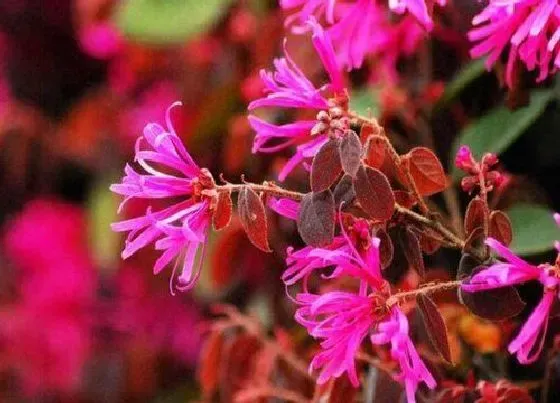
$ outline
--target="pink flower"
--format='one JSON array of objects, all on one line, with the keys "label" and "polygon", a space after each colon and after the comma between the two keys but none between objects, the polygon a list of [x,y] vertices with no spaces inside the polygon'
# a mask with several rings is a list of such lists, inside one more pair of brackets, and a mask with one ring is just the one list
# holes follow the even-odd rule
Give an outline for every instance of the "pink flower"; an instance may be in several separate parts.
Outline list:
[{"label": "pink flower", "polygon": [[[358,221],[350,228],[349,235],[344,230],[342,236],[336,238],[328,248],[317,248],[307,247],[297,252],[289,251],[288,268],[282,277],[287,287],[303,279],[304,292],[297,295],[295,301],[299,306],[295,317],[298,323],[304,326],[312,337],[321,340],[321,351],[314,356],[310,366],[310,370],[321,369],[317,383],[323,383],[346,372],[352,384],[357,387],[359,383],[355,366],[354,358],[365,338],[370,335],[372,343],[377,344],[391,343],[391,356],[400,364],[400,373],[396,378],[405,384],[409,403],[415,401],[414,395],[419,383],[424,382],[431,388],[435,388],[436,383],[417,353],[408,334],[408,323],[406,317],[398,308],[392,307],[389,312],[385,301],[389,294],[388,286],[381,276],[379,252],[379,238],[371,238],[366,222]],[[322,276],[326,279],[345,276],[359,280],[359,290],[354,292],[334,290],[320,295],[310,293],[307,289],[307,279],[315,270],[335,266],[330,276]]]},{"label": "pink flower", "polygon": [[117,29],[107,22],[101,22],[99,23],[93,23],[83,28],[80,33],[79,38],[80,44],[83,50],[89,55],[100,60],[108,60],[119,52],[122,46],[122,41]]},{"label": "pink flower", "polygon": [[97,285],[97,276],[90,258],[85,237],[86,223],[83,210],[75,206],[52,199],[30,201],[22,211],[6,228],[4,243],[7,258],[14,263],[19,286],[17,299],[10,305],[4,306],[0,319],[0,339],[7,350],[3,351],[4,363],[16,371],[26,392],[32,395],[47,391],[54,391],[64,394],[72,394],[78,389],[84,367],[91,354],[93,329],[91,316]]},{"label": "pink flower", "polygon": [[[396,62],[394,55],[410,54],[410,44],[415,44],[413,49],[424,35],[422,28],[432,30],[433,22],[428,10],[425,0],[388,0],[389,9],[399,14],[409,13],[413,18],[404,18],[405,24],[399,23],[392,25],[387,17],[387,10],[375,0],[355,0],[344,2],[333,0],[303,0],[289,1],[281,0],[279,5],[293,13],[286,19],[286,25],[290,25],[295,33],[300,33],[306,30],[305,23],[312,15],[318,19],[324,18],[330,26],[327,30],[331,37],[340,63],[348,69],[360,68],[366,55],[377,55],[383,64],[391,64],[393,69]],[[445,6],[446,0],[437,0],[438,5]],[[405,25],[408,30],[401,30]]]},{"label": "pink flower", "polygon": [[354,360],[362,342],[369,332],[375,320],[373,312],[373,304],[368,296],[362,296],[340,291],[333,291],[320,296],[308,293],[297,294],[296,302],[300,305],[295,316],[296,321],[306,328],[311,336],[318,339],[322,339],[321,346],[322,351],[315,355],[310,365],[310,370],[322,369],[317,382],[321,385],[332,378],[338,378],[346,371],[351,382],[355,387],[359,386]]},{"label": "pink flower", "polygon": [[[183,291],[193,286],[200,272],[201,258],[195,266],[196,256],[200,246],[205,244],[211,215],[210,202],[215,184],[211,176],[206,170],[198,167],[184,147],[171,124],[170,111],[172,107],[181,103],[175,103],[167,111],[166,119],[167,129],[155,123],[146,124],[143,136],[138,139],[135,160],[145,173],[139,173],[127,165],[125,169],[126,174],[121,183],[112,185],[110,190],[126,197],[119,207],[119,211],[129,199],[166,200],[175,200],[169,207],[154,212],[150,204],[143,216],[112,224],[113,231],[129,232],[122,255],[125,259],[151,243],[155,243],[156,249],[164,251],[154,265],[154,274],[158,273],[174,259],[182,260],[182,267],[177,286],[173,284],[175,268],[171,277],[170,284],[171,290],[176,287]],[[146,143],[146,149],[141,147]]]},{"label": "pink flower", "polygon": [[126,346],[132,341],[144,343],[153,350],[170,354],[187,365],[194,366],[198,357],[201,345],[201,334],[196,327],[203,321],[200,313],[192,300],[185,300],[155,291],[151,288],[149,283],[141,271],[136,267],[124,265],[119,271],[116,277],[117,289],[114,305],[109,320],[111,328],[121,334],[123,342]]},{"label": "pink flower", "polygon": [[[274,60],[275,72],[261,71],[261,78],[265,86],[266,97],[258,99],[250,103],[248,109],[251,111],[257,108],[268,107],[300,108],[321,111],[332,107],[331,102],[325,97],[324,92],[329,91],[335,96],[345,96],[344,78],[336,60],[330,37],[316,21],[312,19],[306,23],[313,29],[312,42],[330,78],[328,83],[317,89],[290,57],[285,49],[285,58]],[[318,122],[314,120],[303,120],[280,126],[272,124],[254,116],[249,116],[249,124],[257,132],[252,151],[269,153],[276,152],[289,146],[298,144],[295,155],[288,161],[279,175],[281,182],[298,165],[305,160],[311,159],[328,139],[325,133],[312,135],[312,130]]]},{"label": "pink flower", "polygon": [[509,344],[508,349],[512,354],[516,353],[519,361],[524,364],[533,362],[538,358],[544,343],[550,310],[554,299],[558,297],[560,278],[558,269],[549,265],[533,266],[518,257],[509,249],[495,239],[489,238],[486,242],[499,256],[507,261],[495,264],[474,274],[468,284],[463,284],[462,289],[468,292],[474,292],[521,284],[533,280],[538,280],[544,286],[544,294],[543,298],[528,319],[515,339]]},{"label": "pink flower", "polygon": [[317,382],[321,384],[326,382],[330,379],[340,377],[345,371],[354,387],[360,386],[356,372],[354,358],[360,347],[363,340],[367,336],[376,320],[376,301],[375,294],[368,295],[372,292],[381,291],[383,281],[380,276],[379,249],[379,238],[372,238],[367,255],[369,265],[360,257],[347,236],[336,238],[336,245],[332,249],[306,248],[289,256],[287,260],[290,266],[283,277],[285,284],[289,285],[302,278],[306,279],[314,269],[335,265],[334,273],[329,277],[351,274],[362,279],[359,292],[355,293],[340,291],[331,291],[322,295],[310,294],[304,286],[305,292],[296,295],[296,302],[299,306],[295,316],[296,321],[305,327],[311,336],[321,340],[321,352],[315,355],[310,365],[310,370],[322,369]]},{"label": "pink flower", "polygon": [[[469,39],[477,44],[471,51],[472,57],[481,57],[488,54],[486,66],[490,69],[499,58],[503,51],[509,46],[508,59],[505,76],[509,87],[513,87],[513,71],[516,60],[522,61],[526,66],[528,70],[539,70],[537,81],[542,81],[552,72],[556,71],[560,65],[560,57],[557,44],[560,39],[560,8],[557,0],[491,0],[485,9],[473,19],[473,25],[478,26],[469,32]],[[552,61],[552,70],[549,68]]]},{"label": "pink flower", "polygon": [[436,385],[436,381],[426,367],[415,348],[413,343],[409,335],[409,328],[408,321],[405,314],[398,307],[392,307],[389,319],[382,322],[377,325],[376,333],[371,336],[371,342],[376,345],[390,343],[391,345],[391,357],[398,362],[400,367],[400,373],[397,377],[405,386],[408,403],[414,403],[416,400],[414,396],[420,382],[424,382],[430,389],[434,389]]},{"label": "pink flower", "polygon": [[[286,260],[287,268],[283,274],[282,279],[287,286],[291,286],[302,280],[304,281],[304,289],[307,290],[306,286],[308,277],[317,269],[334,266],[332,273],[327,278],[334,278],[344,276],[350,276],[362,280],[362,289],[368,284],[377,289],[382,289],[384,282],[381,276],[379,258],[379,239],[371,237],[365,221],[357,220],[350,229],[350,236],[344,231],[342,236],[335,237],[329,246],[322,248],[308,246],[294,252],[293,248],[289,248]],[[349,237],[358,238],[354,241]]]}]

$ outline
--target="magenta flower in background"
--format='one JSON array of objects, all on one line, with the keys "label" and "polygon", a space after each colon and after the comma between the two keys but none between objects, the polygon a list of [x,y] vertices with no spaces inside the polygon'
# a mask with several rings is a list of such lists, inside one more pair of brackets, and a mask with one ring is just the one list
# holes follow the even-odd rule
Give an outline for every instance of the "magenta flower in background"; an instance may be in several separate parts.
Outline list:
[{"label": "magenta flower in background", "polygon": [[117,29],[110,22],[97,22],[84,27],[79,34],[79,42],[84,52],[93,57],[100,60],[108,60],[117,54],[122,49],[122,39]]},{"label": "magenta flower in background", "polygon": [[550,311],[555,298],[558,298],[560,279],[556,269],[549,265],[533,266],[518,257],[509,249],[495,239],[489,238],[486,242],[488,246],[507,262],[497,263],[474,274],[468,284],[462,284],[463,291],[474,292],[520,284],[533,280],[537,280],[544,286],[544,294],[542,299],[523,326],[514,340],[509,344],[508,349],[512,354],[516,354],[519,362],[525,364],[533,362],[538,358],[544,344]]},{"label": "magenta flower in background", "polygon": [[[376,56],[382,64],[391,66],[391,71],[395,69],[396,55],[404,55],[411,54],[416,48],[418,43],[425,35],[425,30],[431,30],[433,26],[433,21],[428,10],[425,0],[388,0],[388,7],[395,13],[407,15],[403,20],[394,24],[388,19],[386,6],[375,0],[357,0],[349,1],[323,0],[306,0],[292,1],[280,0],[280,6],[291,13],[286,20],[286,25],[291,26],[294,33],[300,33],[306,31],[305,22],[312,16],[320,20],[324,19],[330,25],[326,30],[332,39],[339,63],[349,70],[360,68],[366,55]],[[446,0],[438,0],[437,4],[441,6],[445,5]],[[410,50],[412,43],[415,47]],[[400,24],[406,20],[406,24]],[[400,29],[406,26],[406,30]]]},{"label": "magenta flower in background", "polygon": [[185,301],[180,298],[175,298],[167,294],[160,293],[158,288],[152,289],[144,274],[136,267],[124,264],[116,275],[117,289],[114,306],[111,311],[111,316],[109,320],[111,328],[121,334],[125,344],[134,341],[146,344],[155,351],[167,352],[180,361],[189,366],[195,366],[201,346],[201,333],[197,327],[201,323],[202,317],[193,301]]},{"label": "magenta flower in background", "polygon": [[[344,78],[337,62],[330,37],[315,20],[311,19],[306,23],[313,29],[312,42],[330,79],[328,83],[319,88],[315,87],[291,58],[285,49],[285,58],[274,60],[275,72],[261,71],[261,78],[265,86],[266,96],[250,103],[248,109],[252,111],[257,108],[268,107],[295,108],[307,109],[319,111],[325,110],[332,106],[324,94],[329,91],[333,96],[345,96]],[[303,161],[311,159],[328,139],[327,134],[320,134],[312,135],[312,130],[317,123],[317,120],[301,120],[285,125],[275,125],[267,122],[255,116],[249,116],[249,123],[256,132],[253,148],[253,152],[261,152],[270,153],[279,151],[292,145],[298,145],[295,153],[283,168],[279,175],[279,180],[283,181],[290,172]]]},{"label": "magenta flower in background", "polygon": [[403,383],[404,383],[407,397],[407,403],[416,403],[415,394],[419,384],[423,382],[431,389],[435,388],[436,382],[417,352],[409,335],[409,325],[406,316],[397,306],[391,307],[390,317],[377,325],[376,333],[371,336],[371,342],[377,345],[391,343],[391,355],[393,359],[399,363],[400,373],[396,378]]},{"label": "magenta flower in background", "polygon": [[3,309],[0,319],[0,337],[3,346],[7,346],[3,362],[17,372],[27,394],[34,395],[47,391],[56,391],[63,394],[71,394],[78,389],[84,367],[92,352],[92,308],[97,287],[97,276],[90,257],[84,236],[87,232],[84,212],[78,207],[52,199],[30,201],[22,211],[5,229],[4,242],[6,256],[14,265],[19,286],[18,297],[10,306]]},{"label": "magenta flower in background", "polygon": [[560,57],[558,45],[560,38],[560,9],[557,0],[491,0],[485,9],[473,19],[474,28],[469,32],[469,39],[477,44],[471,49],[471,56],[475,58],[487,55],[486,65],[489,70],[499,58],[503,51],[508,48],[508,58],[505,76],[508,87],[513,87],[513,74],[515,62],[519,60],[524,63],[528,70],[538,70],[537,81],[541,81],[560,67]]},{"label": "magenta flower in background", "polygon": [[[146,125],[143,135],[137,140],[135,160],[143,170],[141,174],[127,164],[122,182],[111,186],[112,191],[126,197],[119,208],[120,211],[125,203],[132,199],[163,200],[173,200],[169,207],[154,211],[152,204],[147,208],[145,215],[112,224],[113,230],[128,233],[122,257],[127,258],[153,242],[157,250],[163,251],[154,268],[155,275],[175,259],[177,260],[170,281],[171,292],[175,288],[186,290],[193,286],[200,272],[202,257],[197,261],[196,256],[200,246],[205,245],[211,214],[208,192],[213,190],[214,182],[207,170],[199,168],[187,151],[172,126],[170,113],[172,108],[181,103],[175,103],[166,112],[166,128],[154,123]],[[181,260],[181,269],[177,284],[174,284],[175,268]]]}]

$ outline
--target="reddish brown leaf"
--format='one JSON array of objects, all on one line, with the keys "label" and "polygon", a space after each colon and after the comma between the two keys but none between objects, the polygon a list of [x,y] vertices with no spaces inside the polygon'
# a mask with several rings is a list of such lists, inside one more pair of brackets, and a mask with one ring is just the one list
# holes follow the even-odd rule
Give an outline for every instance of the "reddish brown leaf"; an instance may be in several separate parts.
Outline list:
[{"label": "reddish brown leaf", "polygon": [[412,228],[418,237],[423,253],[430,255],[436,252],[442,246],[441,236],[434,230],[428,227],[421,229],[413,226]]},{"label": "reddish brown leaf", "polygon": [[335,207],[333,195],[330,190],[317,193],[307,193],[303,198],[301,202],[297,223],[299,233],[304,242],[309,245],[317,247],[324,246],[330,244],[334,236],[335,218]]},{"label": "reddish brown leaf", "polygon": [[423,147],[416,147],[411,150],[403,159],[415,183],[417,188],[421,195],[428,196],[443,191],[447,186],[447,179],[442,165],[439,159],[430,149]]},{"label": "reddish brown leaf", "polygon": [[484,246],[484,242],[485,238],[484,235],[484,231],[482,227],[478,227],[473,230],[465,241],[465,245],[463,251],[476,250],[481,250]]},{"label": "reddish brown leaf", "polygon": [[[518,292],[514,287],[510,286],[472,293],[466,292],[459,288],[459,300],[475,314],[483,318],[491,320],[504,320],[518,315],[526,305],[521,299]],[[483,267],[474,271],[474,273],[485,268]]]},{"label": "reddish brown leaf", "polygon": [[354,181],[354,186],[356,193],[357,199],[365,212],[372,218],[381,221],[386,221],[390,219],[395,209],[395,199],[387,177],[381,172],[374,168],[361,166]]},{"label": "reddish brown leaf", "polygon": [[387,232],[382,228],[377,231],[376,235],[380,240],[380,248],[379,246],[381,265],[383,269],[387,268],[390,264],[393,258],[394,252],[394,248],[393,243]]},{"label": "reddish brown leaf", "polygon": [[484,202],[480,198],[476,197],[470,201],[465,214],[464,226],[466,235],[470,235],[475,228],[484,228],[484,220],[488,213]]},{"label": "reddish brown leaf", "polygon": [[198,371],[197,376],[203,393],[208,399],[212,396],[216,389],[218,382],[219,371],[221,362],[221,357],[223,346],[223,337],[221,333],[216,332],[212,332],[203,346],[198,367]]},{"label": "reddish brown leaf", "polygon": [[457,272],[457,279],[460,280],[464,278],[469,277],[472,273],[477,267],[481,266],[481,262],[468,253],[463,253],[463,254],[460,260]]},{"label": "reddish brown leaf", "polygon": [[217,199],[212,218],[213,224],[214,229],[218,231],[222,229],[227,226],[230,222],[232,214],[232,205],[231,192],[219,192],[217,198]]},{"label": "reddish brown leaf", "polygon": [[366,144],[366,164],[372,167],[377,168],[381,168],[384,162],[386,153],[386,145],[384,141],[380,139],[375,139],[371,138]]},{"label": "reddish brown leaf", "polygon": [[258,248],[266,252],[270,252],[271,251],[268,244],[268,238],[267,219],[264,205],[260,197],[250,188],[246,186],[239,192],[238,199],[238,212],[244,229],[252,243]]},{"label": "reddish brown leaf", "polygon": [[393,227],[387,231],[393,245],[393,257],[389,266],[384,269],[383,277],[388,280],[392,284],[396,284],[400,282],[405,274],[408,272],[409,264],[403,250],[402,244],[400,241],[400,228]]},{"label": "reddish brown leaf", "polygon": [[352,385],[346,376],[335,378],[332,382],[332,386],[329,394],[328,403],[345,403],[354,401],[358,393],[358,389],[352,386]]},{"label": "reddish brown leaf", "polygon": [[322,146],[313,159],[311,170],[311,187],[314,192],[320,192],[326,190],[335,182],[342,170],[342,165],[340,153],[340,147],[341,141],[338,139],[331,139]]},{"label": "reddish brown leaf", "polygon": [[258,354],[262,347],[260,340],[255,336],[247,334],[239,334],[225,346],[223,354],[223,363],[221,367],[219,380],[220,396],[233,396],[250,380]]},{"label": "reddish brown leaf", "polygon": [[374,125],[370,123],[364,123],[361,128],[360,133],[360,138],[363,143],[367,142],[370,136],[377,135],[379,135],[383,133],[383,128],[377,124]]},{"label": "reddish brown leaf", "polygon": [[352,177],[349,175],[344,175],[337,185],[335,186],[333,194],[335,202],[335,206],[339,207],[342,203],[346,207],[352,204],[356,196],[353,183]]},{"label": "reddish brown leaf", "polygon": [[501,211],[497,210],[490,213],[489,224],[489,236],[496,239],[501,242],[507,246],[512,242],[513,234],[511,223],[507,215]]},{"label": "reddish brown leaf", "polygon": [[413,194],[409,192],[401,190],[395,190],[394,193],[396,203],[403,207],[410,209],[417,203],[417,201]]},{"label": "reddish brown leaf", "polygon": [[419,294],[416,299],[418,307],[421,313],[430,339],[434,347],[447,362],[451,363],[451,353],[448,341],[446,325],[435,303],[427,296],[423,294]]},{"label": "reddish brown leaf", "polygon": [[399,241],[402,247],[405,256],[410,266],[416,270],[421,277],[424,277],[425,273],[425,269],[421,247],[420,243],[417,236],[414,233],[409,227],[405,227],[400,229],[399,234]]},{"label": "reddish brown leaf", "polygon": [[359,167],[361,163],[362,151],[362,145],[358,136],[354,131],[348,131],[342,139],[340,146],[340,155],[342,167],[345,173],[355,177]]}]

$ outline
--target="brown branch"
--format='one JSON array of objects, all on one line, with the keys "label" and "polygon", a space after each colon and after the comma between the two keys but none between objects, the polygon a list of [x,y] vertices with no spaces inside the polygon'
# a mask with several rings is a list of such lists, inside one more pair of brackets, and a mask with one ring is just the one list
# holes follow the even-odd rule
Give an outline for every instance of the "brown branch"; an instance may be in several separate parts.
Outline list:
[{"label": "brown branch", "polygon": [[455,280],[442,283],[430,284],[420,288],[413,290],[394,294],[387,299],[387,305],[391,306],[410,298],[415,298],[419,295],[428,295],[443,291],[455,289],[460,286],[462,282],[458,280]]}]

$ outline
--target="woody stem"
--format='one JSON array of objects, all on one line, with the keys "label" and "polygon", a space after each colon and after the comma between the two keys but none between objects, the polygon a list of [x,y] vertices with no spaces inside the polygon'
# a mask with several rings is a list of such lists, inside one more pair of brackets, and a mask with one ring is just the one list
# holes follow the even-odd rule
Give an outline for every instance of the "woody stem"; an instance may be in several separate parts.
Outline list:
[{"label": "woody stem", "polygon": [[416,297],[419,295],[430,295],[436,293],[445,291],[455,289],[461,285],[461,281],[457,280],[442,283],[432,284],[426,285],[414,290],[410,291],[402,292],[394,294],[388,298],[387,303],[390,306],[407,299]]},{"label": "woody stem", "polygon": [[[441,222],[433,220],[395,203],[395,209],[401,214],[406,216],[413,221],[423,224],[433,229],[442,235],[446,244],[451,247],[461,249],[465,248],[465,241],[460,238],[444,226]],[[301,201],[304,195],[303,193],[287,190],[275,185],[265,183],[261,184],[246,183],[240,184],[228,184],[216,186],[216,192],[238,192],[247,186],[256,192],[262,192],[274,196],[292,199],[293,200]]]}]

